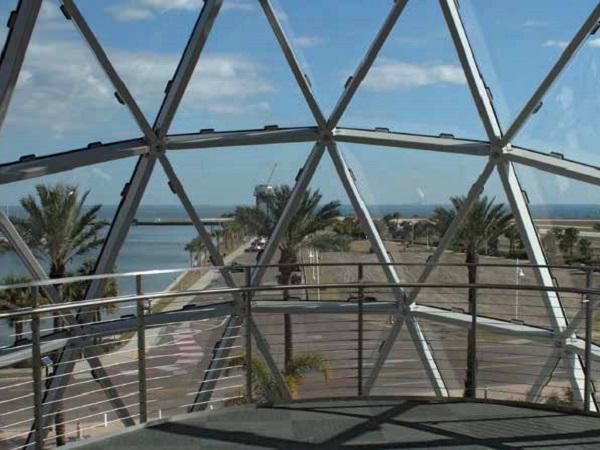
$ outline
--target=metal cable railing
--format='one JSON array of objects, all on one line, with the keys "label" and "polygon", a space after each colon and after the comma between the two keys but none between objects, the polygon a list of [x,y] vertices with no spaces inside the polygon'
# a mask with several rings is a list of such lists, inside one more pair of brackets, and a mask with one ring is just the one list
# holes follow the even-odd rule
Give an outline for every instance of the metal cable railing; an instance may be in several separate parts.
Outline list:
[{"label": "metal cable railing", "polygon": [[[599,268],[562,266],[553,269],[577,271],[578,283],[571,286],[543,287],[531,284],[427,282],[392,283],[365,280],[365,269],[379,264],[324,264],[316,267],[346,268],[345,282],[244,286],[255,266],[242,266],[239,286],[143,293],[143,279],[163,271],[106,274],[102,277],[134,277],[137,293],[62,304],[50,304],[0,313],[0,320],[21,322],[18,342],[0,349],[0,449],[51,447],[59,434],[69,441],[114,432],[120,428],[191,411],[210,410],[248,402],[285,401],[287,390],[293,398],[348,397],[373,395],[434,396],[432,369],[449,397],[474,396],[481,399],[539,402],[558,407],[574,407],[592,413],[597,411],[594,385],[599,377],[600,348],[592,341],[597,328],[594,317],[599,291],[593,287],[592,276]],[[543,297],[549,291],[562,298],[564,313],[574,324],[571,334],[563,336],[551,327]],[[125,314],[67,322],[55,327],[50,322],[58,315],[77,319],[79,310],[126,307]],[[34,303],[42,297],[44,286],[97,279],[89,276],[0,287],[26,290]],[[392,327],[411,320],[416,321],[421,334],[413,335],[404,325],[379,371],[377,361]],[[405,311],[391,289],[399,286],[407,290],[418,287],[420,294]],[[480,270],[514,270],[514,266],[503,264],[480,264]],[[471,314],[467,292],[476,292],[478,314]],[[356,271],[356,279],[349,281],[348,270]],[[438,267],[465,268],[458,263]],[[538,266],[520,265],[529,271]]]}]

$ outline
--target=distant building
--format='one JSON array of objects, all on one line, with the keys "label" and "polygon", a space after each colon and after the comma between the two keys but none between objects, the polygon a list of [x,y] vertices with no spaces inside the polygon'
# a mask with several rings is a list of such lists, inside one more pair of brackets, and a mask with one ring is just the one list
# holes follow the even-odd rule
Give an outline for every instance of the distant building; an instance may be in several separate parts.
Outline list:
[{"label": "distant building", "polygon": [[268,215],[269,211],[269,200],[273,193],[273,186],[268,184],[260,184],[255,186],[254,193],[256,204],[256,208],[264,210]]}]

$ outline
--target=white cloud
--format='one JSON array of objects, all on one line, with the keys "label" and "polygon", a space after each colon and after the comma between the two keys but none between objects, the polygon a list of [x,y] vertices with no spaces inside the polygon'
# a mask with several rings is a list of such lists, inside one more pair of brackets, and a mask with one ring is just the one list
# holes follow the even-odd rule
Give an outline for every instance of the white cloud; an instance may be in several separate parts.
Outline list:
[{"label": "white cloud", "polygon": [[573,88],[566,86],[562,86],[560,90],[556,96],[556,100],[564,113],[572,111],[574,104],[574,97],[575,97]]},{"label": "white cloud", "polygon": [[380,91],[385,91],[403,88],[419,87],[423,86],[441,84],[464,84],[465,82],[463,71],[459,66],[444,64],[417,64],[400,61],[390,60],[385,60],[374,65],[364,81],[364,86],[370,89]]},{"label": "white cloud", "polygon": [[543,47],[552,47],[565,48],[568,44],[568,42],[560,40],[548,40],[543,43]]},{"label": "white cloud", "polygon": [[221,10],[224,11],[235,11],[248,12],[254,10],[254,6],[250,2],[242,0],[225,0],[222,5]]},{"label": "white cloud", "polygon": [[59,9],[59,5],[53,2],[49,1],[43,1],[40,8],[39,15],[40,20],[51,20],[56,19],[63,16],[62,15]]},{"label": "white cloud", "polygon": [[51,0],[44,0],[41,5],[40,10],[36,24],[36,30],[41,30],[45,31],[54,30],[72,30],[73,28],[72,24],[67,21],[60,10],[60,7],[57,1]]},{"label": "white cloud", "polygon": [[138,0],[138,3],[141,5],[147,6],[155,9],[164,11],[169,10],[197,10],[202,7],[203,0]]},{"label": "white cloud", "polygon": [[[568,41],[558,40],[548,40],[543,43],[544,48],[545,47],[557,47],[562,49],[566,48],[569,43]],[[587,45],[590,47],[595,48],[600,48],[600,38],[594,38],[587,41]]]},{"label": "white cloud", "polygon": [[600,47],[600,38],[593,38],[595,39],[590,39],[587,44],[589,45],[587,46],[593,47],[595,48]]},{"label": "white cloud", "polygon": [[[200,11],[204,0],[129,0],[116,3],[110,6],[106,9],[117,21],[130,21],[147,20],[155,17],[155,13],[163,13],[169,11]],[[243,0],[231,0],[223,5],[223,10],[252,10],[252,5]]]},{"label": "white cloud", "polygon": [[141,8],[132,6],[114,5],[106,9],[116,20],[124,22],[129,21],[146,20],[154,17],[154,14],[148,9]]},{"label": "white cloud", "polygon": [[[18,81],[18,87],[7,118],[16,127],[35,126],[49,132],[55,137],[65,136],[71,132],[85,131],[99,121],[108,124],[125,111],[115,100],[113,88],[86,47],[78,42],[52,39],[32,42],[22,71]],[[200,111],[222,114],[238,114],[248,111],[263,111],[269,107],[264,98],[264,94],[274,91],[274,86],[264,78],[262,67],[243,56],[226,54],[204,54],[201,59],[184,97],[186,108],[191,113]],[[142,108],[153,110],[162,97],[166,82],[171,78],[181,55],[174,53],[133,52],[113,49],[107,49],[110,59]],[[90,120],[80,120],[85,116]]]},{"label": "white cloud", "polygon": [[282,9],[276,8],[274,6],[273,11],[277,18],[281,21],[285,21],[289,20],[289,17],[287,13]]},{"label": "white cloud", "polygon": [[263,101],[255,103],[241,104],[228,103],[212,102],[208,104],[207,109],[209,112],[220,115],[241,115],[256,112],[266,112],[270,111],[270,103],[266,101]]},{"label": "white cloud", "polygon": [[[261,67],[241,55],[219,54],[203,54],[199,62],[186,92],[186,99],[191,100],[200,104],[208,100],[229,98],[236,102],[243,98],[257,94],[274,91],[273,86],[261,77]],[[162,93],[167,82],[179,61],[180,54],[151,53],[113,52],[113,60],[115,65],[136,96],[142,101],[149,98],[153,94]]]},{"label": "white cloud", "polygon": [[324,39],[319,36],[300,36],[293,39],[293,43],[297,46],[301,48],[308,48],[320,45],[324,43]]}]

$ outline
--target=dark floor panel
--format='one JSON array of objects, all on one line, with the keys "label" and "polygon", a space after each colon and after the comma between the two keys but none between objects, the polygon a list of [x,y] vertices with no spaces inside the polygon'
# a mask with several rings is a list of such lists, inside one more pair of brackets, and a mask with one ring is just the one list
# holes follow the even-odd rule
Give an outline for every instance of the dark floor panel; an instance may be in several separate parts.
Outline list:
[{"label": "dark floor panel", "polygon": [[373,400],[351,400],[302,402],[267,408],[236,408],[187,416],[74,447],[83,450],[108,450],[193,449],[197,448],[216,449],[327,449],[340,448],[363,449],[422,448],[487,449],[512,449],[516,448],[541,449],[600,448],[600,418],[529,408],[488,403],[458,402],[446,403],[371,399]]}]

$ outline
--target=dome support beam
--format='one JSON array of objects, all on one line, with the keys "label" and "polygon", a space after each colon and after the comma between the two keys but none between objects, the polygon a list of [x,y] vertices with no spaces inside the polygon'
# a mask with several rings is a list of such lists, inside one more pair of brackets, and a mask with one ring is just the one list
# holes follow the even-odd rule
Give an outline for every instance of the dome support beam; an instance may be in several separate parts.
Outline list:
[{"label": "dome support beam", "polygon": [[9,21],[10,30],[2,53],[2,57],[0,61],[0,128],[2,127],[18,78],[40,9],[43,0],[21,0],[17,10],[12,12]]}]

